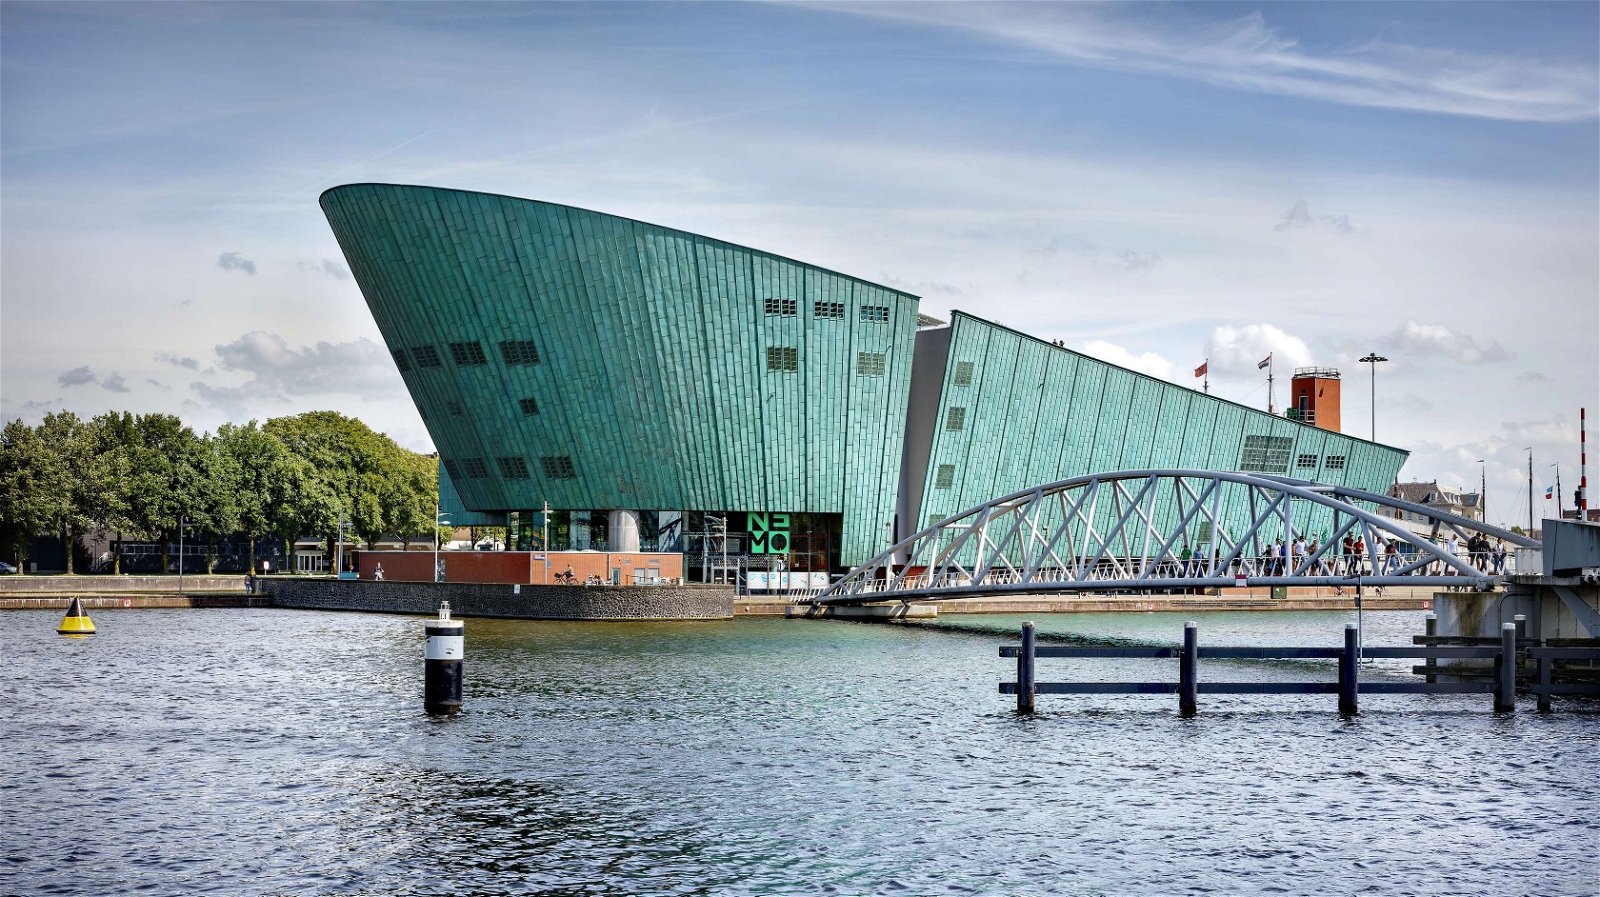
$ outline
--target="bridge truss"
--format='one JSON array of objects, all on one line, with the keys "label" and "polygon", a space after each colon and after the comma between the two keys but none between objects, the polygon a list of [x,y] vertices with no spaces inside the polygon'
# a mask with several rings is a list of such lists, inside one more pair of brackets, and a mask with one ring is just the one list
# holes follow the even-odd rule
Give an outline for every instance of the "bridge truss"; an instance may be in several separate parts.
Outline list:
[{"label": "bridge truss", "polygon": [[[1468,553],[1467,543],[1475,534],[1505,543],[1506,549],[1539,547],[1533,540],[1484,523],[1364,490],[1269,475],[1186,469],[1150,469],[1086,475],[1014,493],[950,516],[911,536],[856,569],[813,600],[824,605],[841,605],[890,600],[932,600],[1020,593],[1137,591],[1235,586],[1467,586],[1486,590],[1504,577],[1492,553]],[[1424,520],[1421,535],[1397,517],[1402,511]],[[1345,550],[1346,537],[1361,540],[1366,550],[1358,557]]]}]

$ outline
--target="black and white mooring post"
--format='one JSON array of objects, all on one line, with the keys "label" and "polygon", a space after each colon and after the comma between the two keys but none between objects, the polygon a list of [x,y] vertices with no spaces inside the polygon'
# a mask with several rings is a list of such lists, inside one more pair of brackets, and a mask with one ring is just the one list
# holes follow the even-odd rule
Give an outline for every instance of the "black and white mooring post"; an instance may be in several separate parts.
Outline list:
[{"label": "black and white mooring post", "polygon": [[426,623],[425,674],[425,709],[431,715],[454,715],[462,707],[464,643],[464,624],[450,618],[449,604],[446,600],[440,604],[438,619]]}]

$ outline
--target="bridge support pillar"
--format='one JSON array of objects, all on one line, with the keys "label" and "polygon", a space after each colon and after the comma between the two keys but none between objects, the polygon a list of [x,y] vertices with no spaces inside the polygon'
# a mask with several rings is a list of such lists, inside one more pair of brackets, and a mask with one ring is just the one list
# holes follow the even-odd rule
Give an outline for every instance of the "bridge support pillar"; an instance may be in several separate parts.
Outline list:
[{"label": "bridge support pillar", "polygon": [[1017,711],[1023,713],[1033,713],[1035,708],[1036,688],[1035,670],[1036,664],[1035,624],[1030,621],[1023,624],[1021,632],[1021,646],[1017,658]]},{"label": "bridge support pillar", "polygon": [[1198,647],[1197,624],[1191,621],[1184,624],[1183,648],[1180,657],[1179,682],[1179,706],[1180,716],[1191,717],[1197,713]]}]

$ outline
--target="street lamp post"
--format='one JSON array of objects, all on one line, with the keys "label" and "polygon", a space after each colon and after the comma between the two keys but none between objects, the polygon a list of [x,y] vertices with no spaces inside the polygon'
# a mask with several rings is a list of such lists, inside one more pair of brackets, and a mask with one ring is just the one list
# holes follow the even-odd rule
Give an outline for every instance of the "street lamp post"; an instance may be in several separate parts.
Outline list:
[{"label": "street lamp post", "polygon": [[179,593],[182,594],[184,589],[184,557],[185,531],[190,526],[189,519],[185,516],[180,518],[180,528],[179,575]]},{"label": "street lamp post", "polygon": [[550,507],[547,500],[542,503],[541,524],[541,548],[545,561],[545,568],[544,585],[550,585],[550,570],[551,564],[549,539],[548,535]]},{"label": "street lamp post", "polygon": [[335,549],[335,579],[340,578],[342,571],[342,555],[343,533],[348,525],[342,514],[338,526]]},{"label": "street lamp post", "polygon": [[433,581],[437,583],[440,575],[439,562],[439,554],[440,546],[439,529],[442,524],[448,522],[448,518],[443,515],[439,502],[436,497],[436,506],[434,536],[435,545],[433,555]]},{"label": "street lamp post", "polygon": [[1488,523],[1487,512],[1486,485],[1486,459],[1480,459],[1476,462],[1480,464],[1480,488],[1479,497],[1480,519],[1483,523]]},{"label": "street lamp post", "polygon": [[1377,363],[1388,361],[1388,359],[1373,352],[1360,359],[1359,363],[1368,363],[1371,367],[1371,439],[1375,442],[1375,372]]}]

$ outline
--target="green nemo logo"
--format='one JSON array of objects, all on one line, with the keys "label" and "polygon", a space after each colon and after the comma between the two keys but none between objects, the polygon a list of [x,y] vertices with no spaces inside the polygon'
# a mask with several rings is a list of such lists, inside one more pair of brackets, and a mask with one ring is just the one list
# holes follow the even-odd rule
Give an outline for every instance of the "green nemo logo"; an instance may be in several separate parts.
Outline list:
[{"label": "green nemo logo", "polygon": [[753,513],[749,515],[752,539],[751,554],[788,554],[790,546],[790,514],[775,514]]}]

